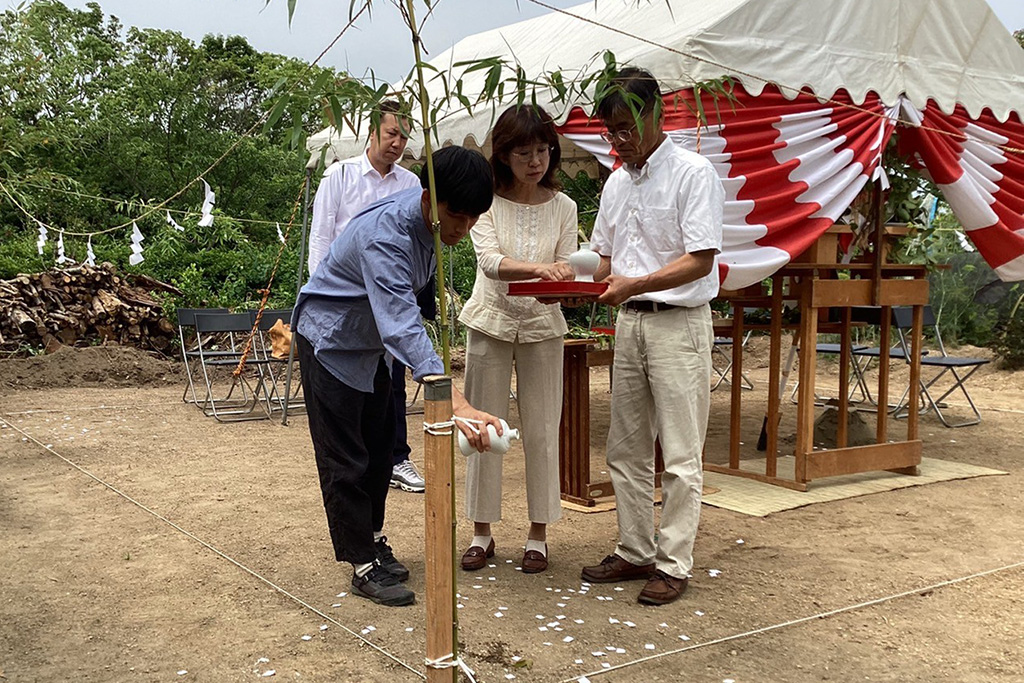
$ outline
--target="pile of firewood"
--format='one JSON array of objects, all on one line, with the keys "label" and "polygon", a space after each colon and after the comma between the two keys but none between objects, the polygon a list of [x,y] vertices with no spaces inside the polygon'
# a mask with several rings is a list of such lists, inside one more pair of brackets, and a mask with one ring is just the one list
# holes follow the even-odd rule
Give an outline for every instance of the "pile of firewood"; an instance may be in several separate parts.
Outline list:
[{"label": "pile of firewood", "polygon": [[161,304],[151,293],[157,291],[182,294],[177,288],[143,275],[120,275],[112,264],[104,263],[97,267],[83,265],[34,274],[23,274],[9,280],[0,280],[0,346],[11,350],[23,345],[46,348],[48,353],[61,345],[84,345],[108,342],[145,349],[165,351],[170,348],[176,329],[165,316]]}]

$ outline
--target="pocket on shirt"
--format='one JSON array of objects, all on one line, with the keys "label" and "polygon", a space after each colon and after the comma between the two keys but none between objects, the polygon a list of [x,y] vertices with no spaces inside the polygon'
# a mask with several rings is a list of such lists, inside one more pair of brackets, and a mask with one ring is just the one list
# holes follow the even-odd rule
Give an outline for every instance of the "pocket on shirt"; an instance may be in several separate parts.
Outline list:
[{"label": "pocket on shirt", "polygon": [[684,251],[684,246],[681,231],[679,225],[679,213],[675,207],[644,207],[640,212],[641,223],[645,234],[645,239],[651,247],[660,252],[667,252]]}]

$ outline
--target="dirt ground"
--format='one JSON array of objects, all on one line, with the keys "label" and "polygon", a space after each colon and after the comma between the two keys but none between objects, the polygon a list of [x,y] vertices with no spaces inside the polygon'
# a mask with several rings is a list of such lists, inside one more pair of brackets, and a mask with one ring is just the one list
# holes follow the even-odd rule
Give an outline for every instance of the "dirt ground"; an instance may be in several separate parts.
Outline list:
[{"label": "dirt ground", "polygon": [[[333,562],[305,418],[222,425],[182,402],[180,367],[127,350],[102,347],[0,363],[0,681],[239,681],[274,673],[274,680],[414,682],[424,669],[423,495],[394,491],[389,500],[388,539],[412,573],[409,584],[420,598],[412,608],[382,608],[350,595],[350,569]],[[567,513],[549,532],[550,571],[533,577],[516,571],[527,529],[521,449],[507,457],[503,522],[495,527],[497,555],[480,574],[458,574],[462,653],[481,681],[565,681],[586,674],[591,681],[1024,681],[1024,501],[1021,493],[1024,376],[990,366],[972,380],[972,393],[985,414],[980,426],[947,430],[930,414],[921,420],[925,455],[1007,470],[1009,474],[903,489],[755,518],[704,506],[692,580],[683,600],[654,609],[636,604],[637,583],[582,588],[580,566],[598,561],[615,547],[615,513]],[[744,394],[745,457],[752,457],[766,396],[767,352],[756,343],[745,366],[756,388]],[[607,368],[593,369],[594,475],[603,471],[602,433],[608,416]],[[726,461],[728,391],[714,393],[707,459]],[[422,466],[421,416],[411,415],[413,459]],[[835,384],[836,365],[819,366],[821,394]],[[459,550],[472,535],[459,507]],[[781,434],[793,432],[793,407],[787,401]],[[933,585],[1012,565],[1018,566],[932,589]],[[858,605],[835,616],[791,622]],[[876,604],[861,604],[902,593],[908,595]],[[466,465],[460,458],[458,492]]]}]

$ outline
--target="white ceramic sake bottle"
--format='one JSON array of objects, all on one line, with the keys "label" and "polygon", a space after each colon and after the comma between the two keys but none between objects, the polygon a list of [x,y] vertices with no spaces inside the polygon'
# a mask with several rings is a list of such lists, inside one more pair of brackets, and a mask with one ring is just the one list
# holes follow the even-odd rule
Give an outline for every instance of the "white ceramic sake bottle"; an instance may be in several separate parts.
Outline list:
[{"label": "white ceramic sake bottle", "polygon": [[580,244],[578,251],[570,255],[568,259],[568,263],[574,272],[576,281],[590,282],[594,281],[593,277],[600,266],[601,259],[599,254],[591,250],[590,243],[585,242]]},{"label": "white ceramic sake bottle", "polygon": [[[490,450],[485,452],[499,455],[503,455],[509,450],[512,439],[521,439],[519,430],[510,428],[505,420],[500,420],[503,432],[501,436],[497,435],[496,431],[493,425],[488,424],[487,428],[490,441]],[[458,433],[458,438],[460,450],[464,456],[468,456],[479,453],[469,442],[461,430]]]}]

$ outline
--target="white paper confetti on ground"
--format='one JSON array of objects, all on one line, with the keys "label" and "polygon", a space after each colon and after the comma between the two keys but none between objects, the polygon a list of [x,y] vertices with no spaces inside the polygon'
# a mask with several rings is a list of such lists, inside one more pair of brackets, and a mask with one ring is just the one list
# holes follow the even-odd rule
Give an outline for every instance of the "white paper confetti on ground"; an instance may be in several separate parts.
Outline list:
[{"label": "white paper confetti on ground", "polygon": [[603,662],[602,664],[601,662],[601,666],[606,669],[610,669],[611,667],[612,666],[608,663]]},{"label": "white paper confetti on ground", "polygon": [[586,676],[582,676],[578,679],[579,683],[590,683],[589,679]]},{"label": "white paper confetti on ground", "polygon": [[702,611],[698,610],[694,612],[696,616],[703,616],[706,614]]},{"label": "white paper confetti on ground", "polygon": [[494,613],[494,617],[498,618],[502,618],[504,615],[503,613],[499,611]]},{"label": "white paper confetti on ground", "polygon": [[320,626],[319,629],[321,632],[325,631],[328,629],[328,625],[324,624]]},{"label": "white paper confetti on ground", "polygon": [[574,623],[579,624],[584,624],[584,620],[582,619],[574,619]]},{"label": "white paper confetti on ground", "polygon": [[496,568],[496,565],[494,564],[488,564],[488,567],[491,568]]},{"label": "white paper confetti on ground", "polygon": [[715,569],[710,569],[709,568],[708,573],[711,578],[716,578],[721,574],[721,570]]},{"label": "white paper confetti on ground", "polygon": [[184,675],[185,675],[189,672],[186,670],[179,670],[178,672],[177,670],[177,675],[181,676]]},{"label": "white paper confetti on ground", "polygon": [[743,539],[738,539],[736,542],[737,544],[742,545],[745,543]]},{"label": "white paper confetti on ground", "polygon": [[679,635],[679,639],[683,641],[687,641],[691,640],[689,636],[685,635]]},{"label": "white paper confetti on ground", "polygon": [[556,615],[556,619],[561,620],[562,620],[566,619],[566,615]]},{"label": "white paper confetti on ground", "polygon": [[543,645],[546,646],[551,646],[554,644],[550,642],[544,642]]},{"label": "white paper confetti on ground", "polygon": [[268,677],[275,676],[276,674],[276,670],[272,669],[265,671],[262,675],[262,677]]},{"label": "white paper confetti on ground", "polygon": [[332,608],[337,608],[341,607],[341,603],[334,603],[333,605],[332,603]]},{"label": "white paper confetti on ground", "polygon": [[645,643],[645,649],[649,650],[653,650],[655,649],[655,645],[651,643],[647,643],[646,645]]},{"label": "white paper confetti on ground", "polygon": [[609,645],[604,648],[608,651],[613,652],[617,649],[615,648],[617,647]]},{"label": "white paper confetti on ground", "polygon": [[625,621],[627,622],[624,622],[626,626],[631,627],[629,628],[633,628],[637,625],[635,623],[630,621]]},{"label": "white paper confetti on ground", "polygon": [[539,631],[544,632],[548,631],[548,627],[544,626],[542,626],[538,628]]},{"label": "white paper confetti on ground", "polygon": [[510,609],[507,607],[503,606],[499,606],[498,610],[505,611],[507,612]]},{"label": "white paper confetti on ground", "polygon": [[342,598],[346,596],[347,594],[347,592],[342,592],[336,595],[337,598]]},{"label": "white paper confetti on ground", "polygon": [[505,673],[505,678],[509,680],[515,679],[515,675],[511,673],[507,673],[506,675]]},{"label": "white paper confetti on ground", "polygon": [[575,658],[574,663],[578,665],[582,665],[583,664],[583,660],[581,659],[576,659]]},{"label": "white paper confetti on ground", "polygon": [[571,636],[566,636],[563,638],[563,642],[568,643],[573,642],[574,638]]},{"label": "white paper confetti on ground", "polygon": [[534,616],[536,619],[541,620],[545,618],[544,615],[538,614]]},{"label": "white paper confetti on ground", "polygon": [[624,588],[620,586],[616,586],[615,588],[614,586],[614,590],[620,592],[624,591]]},{"label": "white paper confetti on ground", "polygon": [[658,626],[664,628],[668,628],[668,624],[664,622],[663,622]]},{"label": "white paper confetti on ground", "polygon": [[551,621],[553,622],[548,622],[547,625],[549,628],[553,628],[559,625],[560,621]]},{"label": "white paper confetti on ground", "polygon": [[473,585],[473,588],[476,589],[481,589],[482,587],[482,585]]},{"label": "white paper confetti on ground", "polygon": [[414,631],[414,627],[408,627],[404,630],[407,632],[412,632]]},{"label": "white paper confetti on ground", "polygon": [[610,624],[616,624],[621,623],[619,619],[613,617],[609,617],[608,620]]},{"label": "white paper confetti on ground", "polygon": [[[304,641],[310,641],[312,638],[312,636],[308,635],[304,635],[300,638]],[[364,628],[364,633],[366,633],[367,632]]]},{"label": "white paper confetti on ground", "polygon": [[735,683],[734,679],[730,679],[723,679],[723,683]]},{"label": "white paper confetti on ground", "polygon": [[557,603],[557,606],[561,608],[562,608],[566,607],[566,603]]},{"label": "white paper confetti on ground", "polygon": [[605,652],[601,651],[593,651],[592,654],[595,657],[600,657],[605,656]]}]

